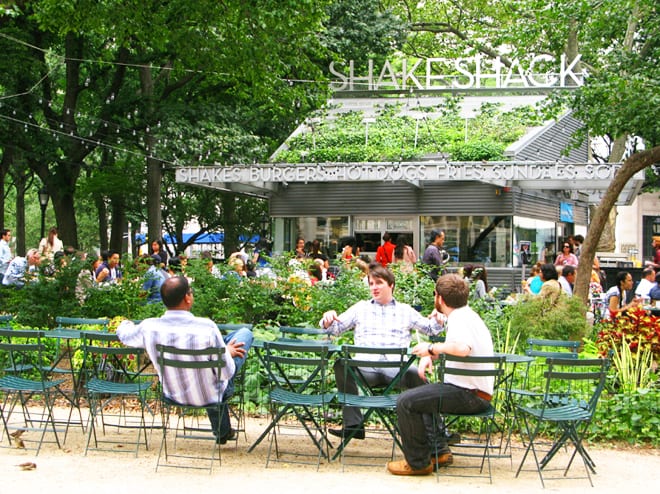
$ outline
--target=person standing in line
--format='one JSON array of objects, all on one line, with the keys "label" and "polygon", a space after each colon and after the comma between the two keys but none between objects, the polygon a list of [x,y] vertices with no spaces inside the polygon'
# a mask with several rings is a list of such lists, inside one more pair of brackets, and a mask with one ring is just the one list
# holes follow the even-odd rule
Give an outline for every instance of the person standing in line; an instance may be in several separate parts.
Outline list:
[{"label": "person standing in line", "polygon": [[567,241],[563,243],[562,251],[556,258],[554,264],[556,266],[562,266],[571,265],[577,267],[579,262],[577,257],[572,253],[572,245]]},{"label": "person standing in line", "polygon": [[11,231],[8,229],[4,229],[0,231],[0,281],[1,283],[3,278],[12,259],[11,248],[10,250],[9,242],[11,238]]},{"label": "person standing in line", "polygon": [[396,245],[393,258],[395,262],[403,264],[402,270],[405,272],[412,272],[414,266],[417,261],[417,257],[412,247],[406,243],[406,239],[404,235],[399,235],[397,238]]},{"label": "person standing in line", "polygon": [[382,245],[378,247],[375,258],[376,262],[380,263],[383,267],[387,267],[393,260],[393,256],[395,248],[395,244],[391,242],[391,236],[389,232],[385,232],[382,237],[383,243]]},{"label": "person standing in line", "polygon": [[54,254],[57,252],[63,251],[64,249],[62,241],[58,237],[58,232],[57,228],[53,226],[49,229],[47,237],[42,238],[37,249],[42,257],[46,258],[51,262],[54,258]]},{"label": "person standing in line", "polygon": [[450,260],[450,256],[443,247],[445,239],[445,232],[442,230],[431,230],[430,243],[426,249],[422,257],[422,263],[433,266],[429,274],[435,282],[438,278],[441,268],[447,264]]},{"label": "person standing in line", "polygon": [[[398,398],[396,409],[405,460],[387,462],[387,470],[394,475],[429,475],[435,466],[448,465],[454,461],[445,437],[436,438],[436,447],[428,439],[426,423],[426,416],[444,412],[451,413],[461,412],[471,414],[482,412],[488,408],[494,389],[494,377],[490,377],[450,375],[446,377],[445,382],[428,384],[404,391]],[[420,377],[432,369],[432,360],[444,354],[462,357],[473,356],[493,356],[494,350],[490,332],[480,316],[468,306],[469,284],[457,274],[445,274],[437,280],[435,290],[435,309],[447,317],[446,341],[441,343],[420,343],[413,348],[412,353],[420,358],[419,369]],[[461,364],[464,368],[487,369],[488,364]],[[437,447],[437,457],[434,450]]]}]

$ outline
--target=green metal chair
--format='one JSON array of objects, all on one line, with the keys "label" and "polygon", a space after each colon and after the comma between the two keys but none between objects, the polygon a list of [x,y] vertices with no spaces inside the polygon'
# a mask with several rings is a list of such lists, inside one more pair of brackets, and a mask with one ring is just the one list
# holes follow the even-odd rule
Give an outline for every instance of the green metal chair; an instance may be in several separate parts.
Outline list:
[{"label": "green metal chair", "polygon": [[[478,413],[452,413],[440,412],[444,419],[444,428],[450,428],[455,425],[458,420],[469,418],[480,420],[479,434],[473,437],[463,437],[460,443],[452,445],[452,454],[457,457],[475,457],[480,459],[479,474],[471,475],[455,475],[459,476],[478,477],[483,476],[484,466],[487,465],[487,477],[492,484],[491,458],[496,457],[493,451],[500,448],[500,444],[495,445],[492,440],[494,432],[499,429],[495,419],[498,415],[498,402],[500,395],[498,386],[504,373],[505,356],[471,356],[461,357],[444,354],[440,358],[438,364],[438,382],[444,382],[447,376],[486,377],[493,377],[494,387],[492,398],[487,409]],[[465,469],[476,468],[472,465],[455,465],[451,467]],[[450,470],[442,476],[455,476]],[[438,477],[441,469],[437,469]]]},{"label": "green metal chair", "polygon": [[[213,407],[219,425],[227,403],[219,400],[213,403],[200,406],[173,402],[166,394],[170,380],[185,373],[192,374],[191,379],[206,380],[205,376],[210,370],[219,376],[225,365],[225,348],[213,347],[201,349],[185,349],[157,344],[157,362],[161,372],[161,406],[163,429],[163,435],[156,467],[156,472],[160,466],[178,468],[203,469],[194,462],[176,463],[170,460],[209,460],[209,473],[212,473],[215,460],[221,465],[221,449],[211,425],[202,423],[200,417],[206,417],[208,408]],[[210,454],[203,455],[197,444],[186,449],[179,440],[211,441],[212,445]],[[174,431],[174,442],[172,447],[168,447],[168,434]],[[172,428],[171,421],[174,410],[178,411],[176,425]],[[164,453],[164,462],[161,461]]]},{"label": "green metal chair", "polygon": [[[340,456],[343,468],[347,456],[346,451],[347,445],[353,438],[357,430],[365,427],[372,417],[377,418],[384,427],[393,441],[390,459],[394,458],[396,446],[401,448],[395,411],[401,380],[414,361],[414,356],[409,355],[409,348],[380,348],[351,345],[343,345],[341,350],[340,363],[343,368],[345,381],[351,379],[355,381],[361,394],[337,393],[337,403],[342,406],[349,406],[365,409],[361,423],[346,435],[346,429],[342,428],[344,435],[334,455],[333,460]],[[380,370],[384,372],[392,371],[393,377],[391,381],[383,387],[370,385],[363,372],[362,368]]]},{"label": "green metal chair", "polygon": [[[118,446],[130,442],[118,433],[123,430],[136,431],[134,451],[137,458],[142,437],[146,449],[148,449],[147,426],[145,416],[147,391],[153,386],[153,381],[143,381],[133,367],[144,353],[143,349],[123,346],[116,335],[111,333],[82,332],[83,365],[81,379],[83,380],[85,393],[89,403],[89,411],[88,430],[85,454],[91,449],[121,452],[130,450]],[[137,405],[138,416],[128,412]],[[108,444],[107,448],[101,447]]]},{"label": "green metal chair", "polygon": [[[46,359],[43,337],[43,331],[0,329],[0,358],[8,367],[0,378],[0,390],[4,395],[0,411],[3,428],[3,436],[7,435],[8,445],[23,448],[34,449],[38,456],[47,432],[52,432],[54,438],[52,442],[61,448],[54,416],[53,405],[59,387],[65,380],[50,380],[43,371],[41,363]],[[18,414],[16,407],[20,407],[21,417],[18,421],[12,419]],[[38,439],[32,439],[33,432],[37,434]],[[38,397],[42,399],[40,401],[33,399]],[[28,447],[35,443],[35,447]]]},{"label": "green metal chair", "polygon": [[[572,359],[548,358],[543,397],[534,405],[519,405],[519,413],[523,421],[527,442],[527,446],[515,477],[520,474],[531,450],[543,488],[545,485],[543,473],[549,471],[548,465],[562,448],[572,445],[573,449],[562,477],[553,478],[568,478],[568,473],[575,458],[579,453],[585,468],[586,476],[593,488],[591,476],[595,472],[595,463],[588,453],[584,445],[584,435],[594,416],[597,404],[605,385],[610,363],[609,359]],[[553,441],[542,459],[538,458],[546,441],[543,437],[547,432],[547,427],[556,429]],[[561,400],[556,400],[559,393]]]},{"label": "green metal chair", "polygon": [[[318,469],[322,459],[330,459],[326,419],[330,404],[336,396],[336,392],[328,390],[328,367],[330,346],[303,342],[276,342],[264,342],[266,369],[268,375],[270,388],[269,397],[272,408],[272,420],[267,429],[271,431],[266,467],[273,461],[285,461],[289,463],[306,463],[303,457],[314,457]],[[277,439],[283,434],[280,425],[284,418],[291,415],[295,417],[298,423],[313,443],[315,447],[314,453],[307,454],[300,451],[288,451]],[[281,460],[285,456],[292,459]],[[270,460],[274,451],[274,459]]]}]

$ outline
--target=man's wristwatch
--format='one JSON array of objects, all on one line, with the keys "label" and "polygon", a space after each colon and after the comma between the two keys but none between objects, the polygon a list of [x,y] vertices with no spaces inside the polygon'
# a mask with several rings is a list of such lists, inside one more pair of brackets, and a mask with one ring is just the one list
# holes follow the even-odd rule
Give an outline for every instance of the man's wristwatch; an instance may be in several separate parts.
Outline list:
[{"label": "man's wristwatch", "polygon": [[434,356],[435,355],[433,351],[433,343],[429,343],[427,350],[427,351],[430,356]]}]

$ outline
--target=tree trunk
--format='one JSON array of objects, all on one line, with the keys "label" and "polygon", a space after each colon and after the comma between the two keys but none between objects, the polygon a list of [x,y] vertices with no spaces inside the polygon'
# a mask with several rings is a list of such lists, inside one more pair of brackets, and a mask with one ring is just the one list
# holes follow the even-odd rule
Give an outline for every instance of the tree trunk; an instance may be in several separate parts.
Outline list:
[{"label": "tree trunk", "polygon": [[58,231],[58,235],[65,247],[70,246],[78,249],[77,225],[74,202],[74,192],[75,186],[58,188],[52,182],[46,186],[51,196],[52,204],[55,214]]},{"label": "tree trunk", "polygon": [[[17,165],[15,160],[12,174],[16,190],[16,199],[15,203],[16,211],[16,224],[14,234],[16,242],[15,256],[25,256],[27,251],[25,209],[25,196],[26,186],[28,179],[28,174],[23,166]],[[36,248],[40,239],[35,244],[29,248]]]},{"label": "tree trunk", "polygon": [[5,198],[6,177],[11,163],[10,156],[11,155],[10,148],[4,148],[2,158],[0,161],[0,230],[5,228],[4,220],[5,214],[5,204],[6,196]]},{"label": "tree trunk", "polygon": [[[162,237],[161,187],[162,177],[161,164],[159,160],[155,159],[152,155],[155,143],[155,138],[152,132],[146,131],[145,136],[146,168],[147,176],[147,185],[146,196],[148,232],[147,237],[149,243]],[[152,120],[153,110],[153,102],[154,84],[150,67],[142,67],[140,71],[141,93],[145,103],[147,123]]]},{"label": "tree trunk", "polygon": [[236,216],[236,211],[235,202],[236,198],[234,194],[226,193],[222,193],[221,198],[223,217],[224,241],[223,246],[226,259],[230,254],[238,250],[238,230],[237,226],[239,220]]},{"label": "tree trunk", "polygon": [[109,247],[108,238],[108,220],[106,203],[103,195],[99,194],[94,194],[94,201],[97,209],[98,219],[99,246],[101,252],[107,251]]},{"label": "tree trunk", "polygon": [[660,145],[650,149],[634,153],[626,159],[607,189],[599,205],[596,209],[590,223],[588,232],[583,245],[575,285],[574,295],[581,298],[585,303],[588,301],[590,277],[597,246],[611,211],[627,182],[638,172],[660,161]]},{"label": "tree trunk", "polygon": [[110,249],[118,252],[122,254],[127,251],[127,245],[125,235],[127,232],[127,221],[126,210],[123,196],[118,195],[111,198],[111,226]]}]

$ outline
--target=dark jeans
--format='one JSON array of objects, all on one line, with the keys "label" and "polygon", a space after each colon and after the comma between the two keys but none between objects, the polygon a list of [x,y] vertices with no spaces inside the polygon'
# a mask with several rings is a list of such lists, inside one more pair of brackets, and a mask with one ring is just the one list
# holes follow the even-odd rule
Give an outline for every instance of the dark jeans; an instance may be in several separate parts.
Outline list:
[{"label": "dark jeans", "polygon": [[[360,371],[366,382],[371,386],[386,386],[392,382],[398,372],[398,369],[392,368],[367,368],[359,367]],[[342,360],[338,360],[334,366],[335,377],[338,391],[341,393],[346,393],[355,395],[359,394],[357,384],[353,378],[346,373]],[[416,367],[412,366],[408,370],[399,383],[399,388],[404,390],[423,385],[425,382],[420,378]],[[351,407],[343,407],[343,421],[344,427],[352,427],[361,424],[362,420],[362,413],[359,408]]]},{"label": "dark jeans", "polygon": [[[225,344],[234,339],[238,342],[243,342],[245,346],[241,347],[245,350],[245,357],[233,357],[235,368],[234,376],[229,380],[222,399],[226,404],[234,393],[234,377],[239,374],[241,369],[247,358],[247,354],[253,342],[253,336],[251,331],[246,328],[242,328],[232,332],[223,338]],[[226,406],[220,419],[220,424],[218,424],[217,412],[215,408],[207,408],[207,412],[212,428],[218,437],[227,435],[231,427],[228,405]]]},{"label": "dark jeans", "polygon": [[429,466],[431,454],[438,447],[438,453],[450,452],[444,434],[435,438],[435,449],[428,435],[428,417],[440,413],[477,413],[485,410],[490,406],[488,402],[477,396],[469,390],[449,384],[439,383],[425,385],[408,390],[401,394],[397,402],[397,414],[404,455],[409,465],[414,469],[421,469]]}]

